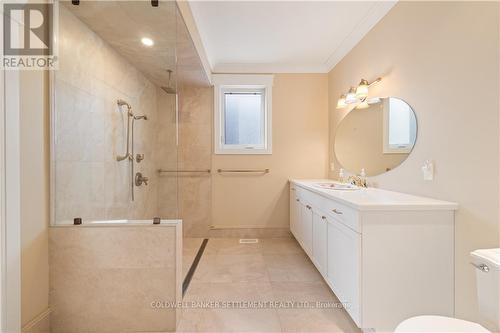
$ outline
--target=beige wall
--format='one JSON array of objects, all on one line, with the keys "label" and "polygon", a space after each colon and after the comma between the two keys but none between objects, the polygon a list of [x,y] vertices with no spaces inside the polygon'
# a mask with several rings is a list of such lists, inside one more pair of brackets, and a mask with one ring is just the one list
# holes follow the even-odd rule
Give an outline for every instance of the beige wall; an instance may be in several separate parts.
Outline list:
[{"label": "beige wall", "polygon": [[[472,320],[479,320],[476,298],[474,269],[469,263],[469,252],[476,248],[499,247],[499,170],[499,27],[499,4],[494,2],[485,3],[461,2],[399,2],[329,74],[330,125],[333,130],[345,114],[335,108],[336,99],[350,86],[357,84],[362,77],[370,80],[380,76],[384,77],[383,81],[371,91],[373,96],[397,96],[407,101],[416,112],[419,132],[414,152],[401,166],[381,176],[370,178],[369,182],[379,187],[458,202],[460,207],[456,215],[456,243],[455,247],[456,275],[455,281],[457,317]],[[423,181],[420,168],[426,159],[434,159],[436,172],[434,181]],[[331,131],[330,136],[331,148],[335,132]],[[336,176],[338,169],[331,176]]]},{"label": "beige wall", "polygon": [[274,76],[272,117],[273,129],[273,155],[212,155],[212,169],[256,169],[269,168],[271,173],[264,175],[221,175],[214,172],[212,191],[212,223],[216,226],[230,227],[289,228],[289,201],[288,178],[323,178],[327,175],[328,157],[328,109],[327,74],[279,74]]},{"label": "beige wall", "polygon": [[21,259],[21,320],[23,326],[48,309],[49,272],[48,261],[49,190],[48,127],[48,76],[46,72],[38,71],[22,71],[20,79],[21,91],[21,113],[20,117],[21,127],[21,243],[22,250]]}]

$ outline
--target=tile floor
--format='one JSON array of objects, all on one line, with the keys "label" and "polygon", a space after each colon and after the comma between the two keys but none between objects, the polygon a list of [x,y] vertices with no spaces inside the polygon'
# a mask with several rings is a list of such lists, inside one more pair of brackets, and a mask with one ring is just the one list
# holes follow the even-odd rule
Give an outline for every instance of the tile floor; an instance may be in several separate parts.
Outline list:
[{"label": "tile floor", "polygon": [[[327,332],[331,333],[342,332],[361,332],[343,309],[336,308],[322,309],[313,308],[309,309],[285,308],[277,306],[266,306],[258,308],[219,308],[226,302],[309,302],[313,304],[321,302],[337,303],[337,299],[295,240],[281,238],[279,239],[260,239],[258,244],[239,244],[239,239],[210,239],[184,299],[187,306],[178,327],[178,332]],[[186,240],[184,244],[195,246],[196,241]],[[206,308],[199,308],[203,305],[211,305]],[[252,306],[256,303],[246,303]]]}]

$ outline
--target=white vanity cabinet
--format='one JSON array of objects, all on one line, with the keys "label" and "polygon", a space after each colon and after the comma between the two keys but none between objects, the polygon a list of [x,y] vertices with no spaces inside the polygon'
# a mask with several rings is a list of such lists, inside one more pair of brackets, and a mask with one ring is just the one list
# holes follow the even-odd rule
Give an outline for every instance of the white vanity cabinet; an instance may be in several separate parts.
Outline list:
[{"label": "white vanity cabinet", "polygon": [[340,301],[346,305],[347,312],[360,328],[381,331],[391,331],[402,321],[412,316],[427,314],[454,316],[454,249],[454,215],[457,205],[453,203],[376,189],[363,189],[352,191],[338,191],[319,188],[315,184],[326,180],[314,181],[292,180],[290,188],[290,227],[292,233]]},{"label": "white vanity cabinet", "polygon": [[314,263],[322,275],[327,274],[327,254],[328,248],[327,237],[328,227],[326,221],[326,216],[315,210],[313,212],[312,244],[312,259]]},{"label": "white vanity cabinet", "polygon": [[298,202],[299,200],[295,195],[295,189],[291,187],[290,202],[290,229],[293,235],[299,235],[300,233],[298,229],[298,223],[300,219],[299,215],[300,211],[300,206]]},{"label": "white vanity cabinet", "polygon": [[360,324],[359,302],[360,282],[360,268],[361,264],[359,260],[361,248],[361,235],[334,219],[327,219],[327,251],[328,255],[327,264],[327,274],[324,275],[327,282],[341,302],[346,303],[346,309],[357,324]]},{"label": "white vanity cabinet", "polygon": [[307,254],[311,256],[313,251],[312,247],[313,239],[313,214],[312,207],[302,198],[292,194],[290,197],[290,229],[295,236],[297,240]]}]

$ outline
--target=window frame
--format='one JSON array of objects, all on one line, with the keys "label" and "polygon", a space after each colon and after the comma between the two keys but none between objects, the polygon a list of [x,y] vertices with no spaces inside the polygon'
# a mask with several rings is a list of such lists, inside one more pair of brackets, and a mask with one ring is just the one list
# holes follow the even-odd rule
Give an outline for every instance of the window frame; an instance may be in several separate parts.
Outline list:
[{"label": "window frame", "polygon": [[[272,154],[272,91],[273,75],[245,75],[223,74],[218,74],[213,76],[214,88],[214,153],[223,155],[240,154],[238,155],[257,154]],[[229,145],[225,144],[225,97],[226,92],[257,92],[262,93],[263,99],[262,103],[263,115],[262,123],[263,129],[262,133],[263,137],[263,145]]]}]

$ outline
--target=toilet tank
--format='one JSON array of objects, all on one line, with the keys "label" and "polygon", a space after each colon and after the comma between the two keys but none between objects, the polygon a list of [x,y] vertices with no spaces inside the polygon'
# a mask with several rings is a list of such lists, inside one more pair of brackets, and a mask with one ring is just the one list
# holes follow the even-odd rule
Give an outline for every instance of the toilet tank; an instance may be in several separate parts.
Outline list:
[{"label": "toilet tank", "polygon": [[482,316],[500,329],[500,255],[500,248],[495,249],[482,249],[474,251],[470,254],[472,259],[471,263],[475,267],[477,292],[479,308],[479,311]]}]

